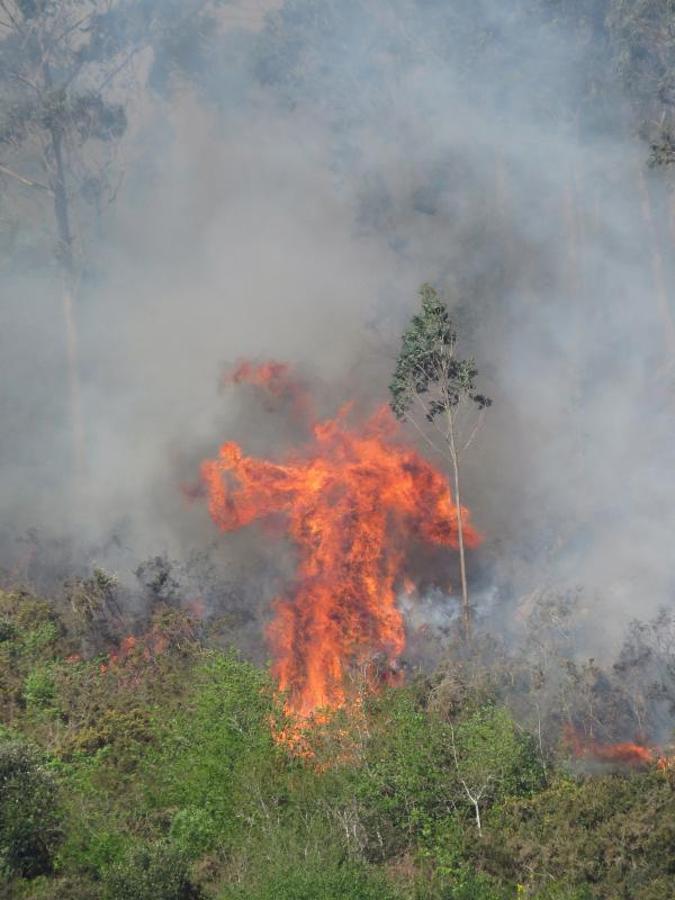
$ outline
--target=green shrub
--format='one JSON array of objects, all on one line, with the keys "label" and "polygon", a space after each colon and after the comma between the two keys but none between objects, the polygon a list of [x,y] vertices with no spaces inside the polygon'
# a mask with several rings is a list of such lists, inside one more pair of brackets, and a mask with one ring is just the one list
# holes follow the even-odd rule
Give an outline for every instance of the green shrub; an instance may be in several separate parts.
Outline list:
[{"label": "green shrub", "polygon": [[[206,822],[212,821],[222,842],[239,828],[253,799],[254,782],[265,781],[274,770],[279,753],[271,736],[270,721],[272,706],[267,678],[260,670],[231,656],[213,654],[195,674],[195,683],[186,711],[182,712],[171,722],[162,738],[162,749],[153,760],[153,803],[160,807],[172,806],[192,810],[185,815],[195,817],[205,810],[209,814],[200,816],[201,830],[213,827]],[[176,828],[182,829],[180,818]]]},{"label": "green shrub", "polygon": [[220,900],[402,900],[403,896],[382,873],[364,866],[354,865],[325,865],[320,858],[290,865],[283,871],[274,871],[259,881],[257,886],[246,885],[228,890],[222,894]]},{"label": "green shrub", "polygon": [[447,724],[429,714],[420,705],[412,690],[404,688],[387,691],[370,703],[369,736],[362,749],[362,763],[353,769],[351,793],[357,801],[359,818],[365,833],[366,853],[370,859],[383,859],[395,855],[411,844],[430,820],[447,815],[452,808],[453,794],[453,768]]},{"label": "green shrub", "polygon": [[504,708],[491,705],[485,705],[471,714],[458,725],[453,734],[454,752],[457,774],[475,793],[482,791],[485,802],[499,800],[508,796],[530,796],[539,789],[543,782],[543,771],[537,755],[533,739],[517,727],[509,712]]},{"label": "green shrub", "polygon": [[56,689],[54,680],[51,673],[47,668],[39,667],[32,670],[26,678],[24,685],[23,695],[28,707],[37,708],[45,708],[50,706],[54,700],[56,695]]},{"label": "green shrub", "polygon": [[202,895],[191,879],[188,861],[183,853],[168,841],[159,841],[152,844],[143,845],[130,851],[124,859],[110,868],[106,874],[104,881],[104,896],[109,900],[196,900]]},{"label": "green shrub", "polygon": [[541,887],[552,887],[556,884],[577,887],[593,885],[593,898],[623,897],[667,900],[675,877],[675,794],[664,775],[656,770],[624,776],[617,774],[576,779],[557,776],[545,790],[532,797],[509,801],[493,811],[486,829],[490,838],[475,847],[488,866],[506,877],[542,881]]},{"label": "green shrub", "polygon": [[0,643],[14,640],[17,634],[17,630],[13,622],[7,618],[3,617],[0,620]]},{"label": "green shrub", "polygon": [[24,634],[23,643],[26,650],[30,653],[36,653],[41,651],[56,641],[59,635],[59,629],[54,621],[49,620],[41,623],[31,630]]},{"label": "green shrub", "polygon": [[190,858],[196,858],[209,849],[217,842],[218,834],[218,828],[211,815],[205,810],[198,807],[188,807],[178,811],[173,818],[170,833],[173,843]]},{"label": "green shrub", "polygon": [[54,778],[45,768],[36,752],[22,742],[0,739],[0,868],[6,876],[33,876],[51,871],[54,853],[61,839],[61,818],[57,801],[57,788]]}]

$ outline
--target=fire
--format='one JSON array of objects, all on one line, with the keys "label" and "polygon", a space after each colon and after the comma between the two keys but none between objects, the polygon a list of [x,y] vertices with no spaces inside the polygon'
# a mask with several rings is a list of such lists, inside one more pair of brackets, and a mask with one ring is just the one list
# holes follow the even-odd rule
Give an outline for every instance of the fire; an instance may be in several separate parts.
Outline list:
[{"label": "fire", "polygon": [[[273,672],[280,691],[286,695],[286,711],[301,721],[321,710],[341,708],[347,701],[347,676],[357,668],[367,673],[377,658],[393,673],[405,643],[403,620],[396,603],[397,590],[412,587],[404,577],[406,548],[414,539],[457,548],[457,513],[445,476],[400,438],[397,424],[385,406],[358,427],[348,424],[349,407],[345,407],[333,420],[313,424],[309,441],[281,462],[247,457],[236,442],[222,444],[217,458],[203,462],[201,472],[211,517],[227,533],[263,520],[280,519],[298,551],[296,580],[288,594],[276,599],[268,637],[274,657]],[[268,380],[274,394],[281,380],[289,386],[288,370],[246,365],[232,381],[246,380],[259,385]],[[480,541],[465,508],[461,510],[466,544],[474,548]]]},{"label": "fire", "polygon": [[238,363],[233,370],[225,373],[222,380],[224,386],[233,385],[248,384],[262,390],[267,396],[277,400],[290,400],[293,416],[296,420],[303,423],[310,421],[312,417],[311,401],[308,393],[304,386],[294,378],[290,364],[274,361],[268,361],[263,363],[255,364],[247,360],[243,360]]},{"label": "fire", "polygon": [[594,740],[584,740],[572,726],[565,728],[564,738],[576,758],[591,758],[601,762],[637,767],[655,764],[660,769],[666,771],[672,764],[673,758],[664,755],[661,751],[637,742],[600,743]]},{"label": "fire", "polygon": [[590,749],[591,754],[600,761],[637,766],[651,763],[657,759],[656,754],[649,748],[633,742],[620,742],[613,744],[593,744]]}]

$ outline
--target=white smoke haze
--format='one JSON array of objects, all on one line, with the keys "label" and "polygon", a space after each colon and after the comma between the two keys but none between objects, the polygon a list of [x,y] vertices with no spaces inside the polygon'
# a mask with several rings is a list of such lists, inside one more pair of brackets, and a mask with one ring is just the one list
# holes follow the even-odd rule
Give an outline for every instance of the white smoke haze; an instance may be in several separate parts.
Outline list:
[{"label": "white smoke haze", "polygon": [[[646,149],[625,128],[621,97],[607,96],[607,123],[556,118],[557,105],[580,109],[578,44],[542,40],[539,29],[509,28],[509,3],[481,3],[458,17],[453,47],[443,52],[439,5],[381,2],[314,5],[329,23],[323,30],[300,12],[279,54],[298,52],[301,60],[284,82],[270,53],[273,19],[262,25],[257,7],[241,31],[230,31],[203,92],[184,84],[167,98],[147,98],[125,145],[125,178],[93,250],[95,274],[84,283],[78,309],[80,363],[87,448],[86,482],[74,502],[57,273],[1,271],[2,470],[0,484],[3,531],[0,561],[15,566],[25,529],[102,546],[117,529],[127,550],[111,564],[130,568],[147,554],[166,552],[178,558],[211,545],[240,573],[278,552],[255,547],[250,535],[218,536],[202,503],[187,504],[180,485],[195,479],[200,461],[227,439],[239,440],[250,452],[278,455],[293,442],[293,431],[219,386],[224,365],[245,357],[290,361],[320,385],[326,411],[350,394],[367,404],[383,403],[402,328],[416,307],[418,284],[428,280],[449,293],[466,353],[476,356],[482,386],[495,402],[465,465],[465,497],[486,543],[471,555],[474,580],[492,580],[481,603],[495,611],[494,596],[517,598],[543,585],[581,586],[590,609],[588,645],[598,654],[613,648],[628,621],[672,604],[673,570],[670,548],[675,506],[670,361],[654,278],[651,238],[646,230],[639,177]],[[496,53],[468,72],[461,28],[474,17],[503,36]],[[425,621],[443,626],[446,603],[430,595]],[[406,615],[416,625],[421,612],[411,608]],[[664,273],[672,297],[673,271]]]}]

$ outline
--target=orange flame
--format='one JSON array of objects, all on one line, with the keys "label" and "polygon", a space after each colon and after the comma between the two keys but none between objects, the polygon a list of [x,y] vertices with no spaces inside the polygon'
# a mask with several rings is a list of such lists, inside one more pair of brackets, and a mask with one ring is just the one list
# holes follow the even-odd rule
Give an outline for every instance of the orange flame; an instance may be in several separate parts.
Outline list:
[{"label": "orange flame", "polygon": [[[201,471],[213,520],[225,532],[233,531],[257,521],[281,516],[299,552],[296,583],[290,595],[274,601],[275,617],[267,632],[274,656],[273,672],[281,692],[287,693],[286,710],[296,718],[306,719],[318,710],[340,708],[347,700],[346,677],[355,666],[367,669],[377,655],[393,670],[405,646],[403,620],[396,604],[396,591],[402,582],[406,545],[415,537],[440,546],[457,547],[457,509],[452,501],[446,478],[415,450],[400,441],[395,421],[385,406],[357,429],[346,424],[347,407],[333,420],[313,425],[313,437],[304,448],[281,463],[247,457],[235,442],[222,444],[217,459],[204,461]],[[466,545],[475,547],[481,539],[470,523],[468,510],[461,508]]]},{"label": "orange flame", "polygon": [[636,742],[621,742],[606,744],[591,740],[584,740],[572,726],[567,726],[564,733],[564,738],[576,758],[592,758],[598,761],[603,762],[637,767],[655,764],[664,771],[670,767],[672,759],[664,755],[658,750]]},{"label": "orange flame", "polygon": [[222,380],[224,386],[233,385],[248,384],[264,392],[267,396],[277,400],[290,400],[294,418],[303,423],[310,421],[312,417],[311,403],[307,389],[294,377],[290,364],[272,361],[255,364],[247,360],[238,363],[233,370],[225,373]]}]

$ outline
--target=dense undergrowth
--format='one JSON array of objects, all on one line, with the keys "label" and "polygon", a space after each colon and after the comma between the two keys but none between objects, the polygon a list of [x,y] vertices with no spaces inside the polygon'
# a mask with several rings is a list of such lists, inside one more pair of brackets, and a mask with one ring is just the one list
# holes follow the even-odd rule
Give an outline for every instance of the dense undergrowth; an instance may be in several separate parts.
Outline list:
[{"label": "dense undergrowth", "polygon": [[[435,677],[410,676],[405,687],[386,688],[307,736],[311,752],[295,753],[272,737],[285,723],[266,673],[229,652],[209,647],[200,624],[178,609],[159,603],[137,635],[113,642],[75,600],[88,598],[90,613],[108,587],[101,574],[70,595],[76,617],[24,592],[0,592],[0,867],[3,896],[21,898],[135,900],[197,898],[277,900],[443,898],[670,898],[675,877],[675,797],[672,774],[654,767],[613,772],[606,767],[583,771],[571,761],[552,719],[541,718],[544,694],[520,690],[520,714],[504,685],[523,684],[524,669],[494,665],[447,664]],[[582,703],[588,675],[567,664],[577,704]],[[527,728],[527,708],[538,708],[537,728]],[[605,676],[598,676],[589,692],[597,697]],[[578,721],[580,707],[563,714]]]}]

